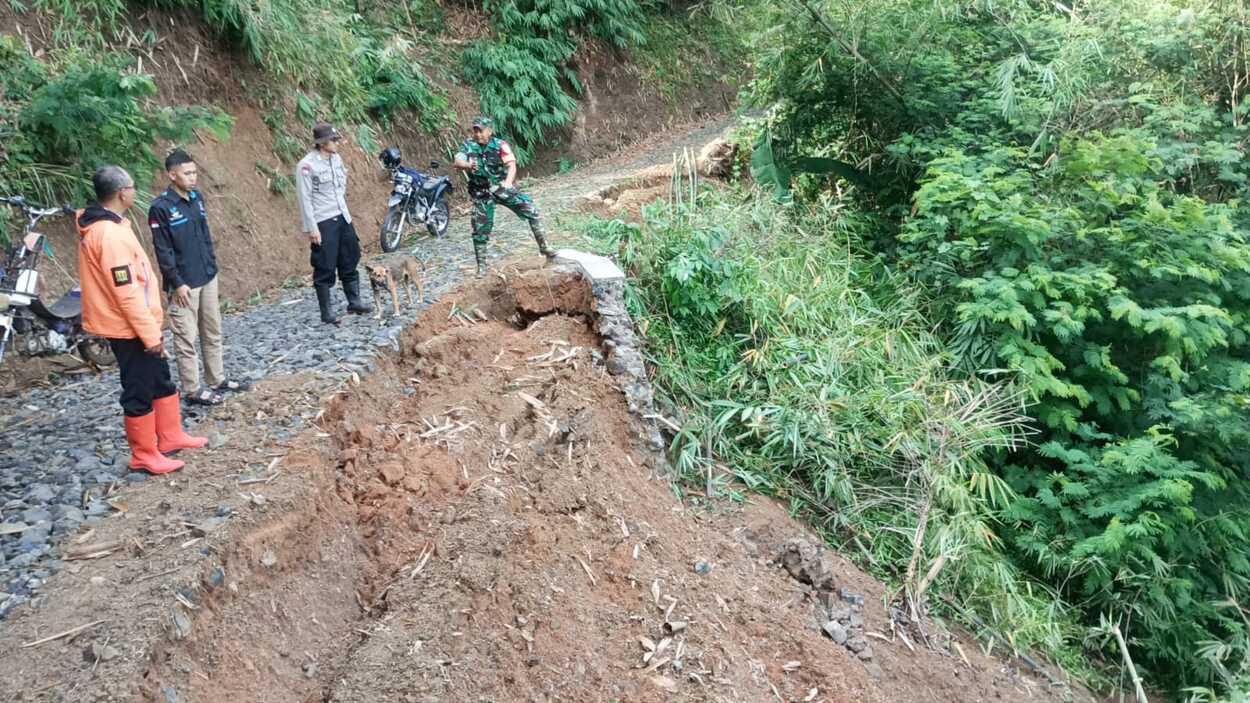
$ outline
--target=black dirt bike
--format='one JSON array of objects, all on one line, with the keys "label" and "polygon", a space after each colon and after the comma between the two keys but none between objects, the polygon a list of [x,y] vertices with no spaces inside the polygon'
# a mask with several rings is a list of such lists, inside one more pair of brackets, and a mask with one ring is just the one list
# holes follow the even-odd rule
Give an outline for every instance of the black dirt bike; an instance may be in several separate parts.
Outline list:
[{"label": "black dirt bike", "polygon": [[[447,198],[452,189],[452,181],[446,176],[425,175],[413,169],[402,166],[402,159],[399,149],[392,147],[381,152],[378,158],[391,174],[393,187],[388,203],[388,211],[381,226],[381,245],[384,252],[392,252],[398,249],[404,238],[406,226],[424,224],[431,237],[444,237],[449,227],[450,211]],[[435,171],[441,166],[436,161],[431,163],[431,171]]]},{"label": "black dirt bike", "polygon": [[26,220],[22,235],[6,252],[0,272],[0,362],[9,343],[16,342],[18,352],[24,356],[45,356],[73,354],[99,366],[110,366],[116,361],[108,341],[86,333],[81,326],[81,290],[76,286],[49,306],[40,298],[38,264],[45,251],[52,257],[44,236],[34,231],[35,226],[43,219],[61,215],[73,215],[74,211],[68,207],[38,208],[28,204],[23,197],[0,197],[0,202],[20,211]]}]

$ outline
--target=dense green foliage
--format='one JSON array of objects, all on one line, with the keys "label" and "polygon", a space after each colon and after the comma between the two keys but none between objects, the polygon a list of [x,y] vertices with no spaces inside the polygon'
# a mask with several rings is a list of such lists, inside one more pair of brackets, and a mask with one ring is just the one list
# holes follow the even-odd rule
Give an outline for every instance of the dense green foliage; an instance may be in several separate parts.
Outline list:
[{"label": "dense green foliage", "polygon": [[1095,628],[1104,618],[1120,625],[1151,684],[1176,690],[1188,685],[1230,687],[1247,672],[1246,604],[1250,585],[1250,242],[1239,198],[1250,173],[1245,157],[1250,16],[1244,3],[1120,0],[1072,9],[1057,3],[972,0],[797,1],[758,7],[757,25],[780,28],[760,37],[754,98],[767,107],[775,146],[795,157],[832,157],[856,166],[860,179],[807,174],[793,180],[799,196],[820,203],[849,185],[868,242],[884,260],[925,287],[931,313],[968,378],[1006,378],[1024,393],[1041,434],[1031,446],[997,453],[996,471],[1012,488],[998,533],[1018,564],[1053,584]]},{"label": "dense green foliage", "polygon": [[195,107],[153,107],[146,102],[157,91],[151,77],[133,72],[133,62],[119,55],[108,55],[102,60],[76,58],[55,75],[28,54],[23,46],[9,37],[0,37],[0,65],[8,69],[0,73],[0,136],[4,145],[0,155],[0,193],[24,194],[45,202],[86,202],[91,196],[89,176],[94,168],[105,163],[118,164],[129,170],[138,183],[150,181],[160,161],[153,150],[158,139],[186,140],[196,128],[211,128],[224,138],[231,120],[220,111]]},{"label": "dense green foliage", "polygon": [[604,39],[619,47],[637,46],[644,42],[644,0],[486,0],[483,7],[491,19],[494,36],[471,46],[463,56],[465,77],[478,89],[483,112],[495,118],[499,131],[510,136],[517,148],[519,161],[523,164],[529,161],[534,147],[544,143],[550,131],[570,123],[576,107],[575,96],[581,92],[581,86],[569,63],[576,49],[578,36]]},{"label": "dense green foliage", "polygon": [[660,203],[645,209],[642,226],[615,221],[590,223],[586,228],[593,245],[618,256],[631,275],[631,311],[647,336],[659,394],[683,423],[674,443],[674,460],[683,478],[703,489],[734,490],[720,480],[728,471],[749,488],[784,498],[848,554],[866,556],[868,567],[899,583],[912,599],[922,599],[926,589],[959,594],[967,605],[987,614],[1012,645],[1061,653],[1075,623],[1051,592],[1037,587],[1006,561],[995,538],[998,512],[1015,498],[1010,488],[985,464],[990,450],[1020,446],[1023,442],[1022,401],[1004,388],[973,378],[955,378],[942,344],[929,330],[905,282],[857,256],[853,233],[841,228],[836,212],[824,207],[783,207],[733,194],[703,193],[697,207]]}]

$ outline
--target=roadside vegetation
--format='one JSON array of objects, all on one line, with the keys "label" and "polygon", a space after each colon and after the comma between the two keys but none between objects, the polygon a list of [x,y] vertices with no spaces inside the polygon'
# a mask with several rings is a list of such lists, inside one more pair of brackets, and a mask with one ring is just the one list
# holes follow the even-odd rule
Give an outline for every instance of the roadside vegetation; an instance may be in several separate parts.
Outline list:
[{"label": "roadside vegetation", "polygon": [[[321,118],[335,121],[368,150],[376,152],[382,135],[400,125],[439,135],[471,115],[454,115],[444,94],[448,81],[465,81],[480,95],[482,112],[496,116],[502,134],[516,143],[523,162],[573,120],[581,88],[574,66],[576,53],[586,42],[599,41],[628,63],[646,55],[650,66],[666,65],[666,73],[653,68],[646,78],[678,87],[688,72],[705,71],[736,36],[700,10],[669,2],[581,0],[536,3],[531,0],[490,0],[454,8],[458,13],[479,13],[490,30],[486,36],[465,43],[447,26],[450,10],[433,1],[274,0],[257,4],[240,0],[21,0],[9,4],[16,16],[38,13],[48,32],[39,38],[4,31],[0,50],[0,191],[24,194],[44,202],[81,202],[89,197],[87,175],[102,162],[118,163],[146,183],[159,161],[151,151],[159,141],[182,142],[196,129],[210,129],[225,138],[231,119],[215,105],[168,107],[157,104],[151,50],[161,42],[173,47],[177,39],[134,20],[153,8],[180,14],[180,22],[200,19],[208,30],[260,69],[255,80],[240,82],[240,93],[265,108],[263,116],[274,137],[274,156],[288,166],[302,155],[305,131]],[[694,46],[708,59],[684,70],[675,56]],[[641,52],[653,32],[662,38],[655,51]],[[671,41],[678,27],[687,28],[685,46]],[[5,214],[0,214],[0,242],[6,238]]]},{"label": "roadside vegetation", "polygon": [[[1090,682],[1134,689],[1122,662],[1129,657],[1149,688],[1179,700],[1245,700],[1250,687],[1250,250],[1246,210],[1250,17],[1245,3],[1131,0],[1076,6],[1020,0],[793,0],[781,3],[721,2],[715,9],[726,22],[761,28],[750,48],[755,72],[748,99],[766,114],[756,127],[752,170],[761,188],[754,196],[711,196],[673,214],[652,210],[640,226],[599,222],[591,235],[621,240],[664,393],[689,413],[672,451],[685,476],[722,464],[749,487],[786,497],[842,547],[942,613],[969,612],[988,639],[1039,650]],[[930,567],[937,577],[922,590],[915,577]]]}]

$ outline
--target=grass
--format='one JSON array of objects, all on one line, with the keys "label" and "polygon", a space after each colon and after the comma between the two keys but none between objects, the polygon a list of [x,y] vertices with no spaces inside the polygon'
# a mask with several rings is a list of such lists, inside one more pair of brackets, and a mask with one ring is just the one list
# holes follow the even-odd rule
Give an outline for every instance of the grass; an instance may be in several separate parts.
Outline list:
[{"label": "grass", "polygon": [[677,184],[685,203],[660,202],[643,209],[643,223],[593,219],[577,224],[591,249],[616,256],[630,275],[627,302],[647,340],[658,396],[683,427],[672,440],[671,455],[682,481],[702,487],[709,475],[730,474],[741,488],[779,498],[840,550],[895,587],[897,605],[954,616],[941,597],[948,596],[987,625],[982,639],[1020,651],[1040,651],[1085,678],[1095,677],[1079,650],[1080,630],[1055,594],[1016,570],[997,548],[997,512],[1012,498],[1010,489],[988,469],[987,458],[1028,440],[1022,401],[1009,387],[956,379],[946,352],[919,311],[919,302],[897,278],[858,256],[853,233],[837,208],[799,209],[740,192],[699,192],[692,205],[689,185]]}]

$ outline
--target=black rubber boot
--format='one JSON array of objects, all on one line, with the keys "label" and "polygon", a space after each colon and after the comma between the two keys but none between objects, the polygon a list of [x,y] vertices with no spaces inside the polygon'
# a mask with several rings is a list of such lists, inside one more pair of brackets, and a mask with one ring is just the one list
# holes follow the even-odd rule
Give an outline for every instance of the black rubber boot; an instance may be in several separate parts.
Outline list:
[{"label": "black rubber boot", "polygon": [[479,279],[485,277],[487,268],[486,243],[474,241],[473,243],[476,262],[476,275]]},{"label": "black rubber boot", "polygon": [[316,285],[315,290],[320,311],[321,321],[326,324],[336,325],[340,324],[338,320],[333,313],[331,299],[331,290],[328,286],[320,285]]},{"label": "black rubber boot", "polygon": [[546,240],[544,227],[541,220],[531,220],[530,225],[533,236],[538,246],[539,250],[546,258],[550,260],[555,258],[555,251],[551,249]]},{"label": "black rubber boot", "polygon": [[343,281],[342,284],[345,296],[348,302],[347,310],[351,314],[368,314],[373,312],[372,306],[364,304],[361,300],[359,290],[359,280]]}]

